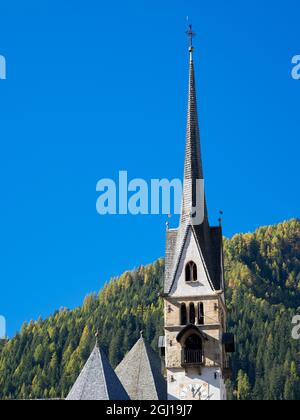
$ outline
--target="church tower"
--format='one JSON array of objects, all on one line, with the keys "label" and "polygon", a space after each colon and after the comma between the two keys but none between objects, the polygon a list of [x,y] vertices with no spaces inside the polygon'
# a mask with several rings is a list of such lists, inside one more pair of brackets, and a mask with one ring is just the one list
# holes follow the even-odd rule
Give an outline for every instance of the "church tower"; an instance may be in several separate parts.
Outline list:
[{"label": "church tower", "polygon": [[226,307],[223,262],[222,226],[213,227],[209,225],[204,188],[204,180],[200,144],[200,138],[198,122],[194,64],[193,32],[191,25],[188,34],[190,39],[189,54],[189,77],[186,145],[184,169],[184,183],[180,223],[178,229],[167,229],[165,282],[164,288],[165,348],[165,362],[169,400],[226,400],[225,379],[229,372],[227,368],[227,353],[234,350],[233,336],[226,333]]}]

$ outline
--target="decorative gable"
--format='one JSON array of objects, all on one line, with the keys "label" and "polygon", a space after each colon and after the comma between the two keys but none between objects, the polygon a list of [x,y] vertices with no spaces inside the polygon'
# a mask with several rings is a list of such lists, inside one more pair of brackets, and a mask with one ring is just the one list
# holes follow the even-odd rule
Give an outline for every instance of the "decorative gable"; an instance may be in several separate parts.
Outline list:
[{"label": "decorative gable", "polygon": [[[190,226],[188,231],[178,265],[174,281],[169,295],[173,297],[198,296],[203,296],[210,295],[214,290],[210,280],[208,272],[201,250],[199,246],[193,229]],[[190,267],[193,266],[189,263],[193,263],[196,267],[196,274],[190,276]]]}]

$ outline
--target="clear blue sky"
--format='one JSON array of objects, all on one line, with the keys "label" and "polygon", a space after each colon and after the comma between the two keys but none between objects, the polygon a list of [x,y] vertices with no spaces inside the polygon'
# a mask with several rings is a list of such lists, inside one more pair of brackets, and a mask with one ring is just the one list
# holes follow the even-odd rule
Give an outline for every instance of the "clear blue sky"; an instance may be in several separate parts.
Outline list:
[{"label": "clear blue sky", "polygon": [[300,52],[299,0],[204,1],[194,0],[118,0],[105,2],[97,0],[2,0],[0,8],[0,53],[7,58],[8,79],[0,82],[0,111],[1,133],[0,171],[1,193],[0,216],[0,314],[6,316],[10,336],[27,320],[47,315],[61,306],[76,307],[88,292],[98,291],[109,278],[141,264],[149,263],[164,254],[165,217],[155,216],[125,217],[101,217],[95,212],[96,182],[103,177],[116,178],[119,170],[128,170],[130,178],[181,178],[183,170],[188,60],[185,32],[188,14],[197,33],[195,57],[202,144],[210,218],[216,224],[219,208],[224,210],[224,234],[228,235],[299,216],[299,137],[300,82],[291,78],[291,58]]}]

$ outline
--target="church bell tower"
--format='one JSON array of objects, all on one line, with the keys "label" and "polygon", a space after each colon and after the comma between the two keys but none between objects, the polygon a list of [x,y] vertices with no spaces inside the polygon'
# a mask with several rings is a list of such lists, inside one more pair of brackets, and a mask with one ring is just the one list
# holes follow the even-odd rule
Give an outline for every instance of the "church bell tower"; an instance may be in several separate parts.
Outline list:
[{"label": "church bell tower", "polygon": [[189,76],[187,126],[184,172],[184,183],[180,223],[177,229],[167,229],[165,282],[164,286],[165,360],[168,394],[168,400],[226,400],[225,379],[229,373],[227,357],[227,353],[234,351],[233,336],[226,333],[226,306],[223,261],[222,226],[213,227],[209,225],[204,188],[204,180],[201,154],[197,107],[194,64],[193,32],[191,25],[188,34],[190,40],[189,51]]}]

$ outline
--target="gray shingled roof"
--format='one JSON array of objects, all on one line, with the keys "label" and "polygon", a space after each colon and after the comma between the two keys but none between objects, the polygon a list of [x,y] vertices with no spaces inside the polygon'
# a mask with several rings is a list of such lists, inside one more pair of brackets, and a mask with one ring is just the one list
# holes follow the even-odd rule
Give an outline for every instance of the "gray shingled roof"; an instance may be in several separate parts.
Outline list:
[{"label": "gray shingled roof", "polygon": [[159,357],[145,340],[142,336],[121,362],[116,369],[116,373],[127,392],[131,400],[167,400],[167,387],[166,382],[161,372],[161,363]]},{"label": "gray shingled roof", "polygon": [[88,360],[66,399],[69,400],[129,400],[128,394],[127,394],[114,371],[110,365],[103,351],[96,345]]},{"label": "gray shingled roof", "polygon": [[212,228],[209,226],[205,196],[204,199],[205,207],[204,211],[205,217],[202,224],[193,226],[192,221],[190,217],[192,208],[196,206],[196,179],[203,179],[203,169],[201,155],[200,139],[197,108],[196,87],[193,57],[191,56],[189,67],[188,111],[187,118],[187,124],[186,145],[184,171],[184,188],[182,202],[182,208],[179,228],[167,231],[165,282],[164,293],[169,294],[174,282],[185,241],[187,235],[190,227],[192,227],[207,270],[209,279],[215,290],[220,290],[221,272],[221,266],[222,262],[221,255],[222,240],[221,228]]},{"label": "gray shingled roof", "polygon": [[185,160],[184,165],[184,187],[182,207],[181,218],[181,222],[190,219],[191,207],[196,205],[196,185],[195,180],[204,179],[203,172],[203,168],[201,156],[200,139],[197,108],[196,87],[194,67],[192,56],[191,57],[189,67],[189,78],[188,101],[187,123],[186,140]]}]

